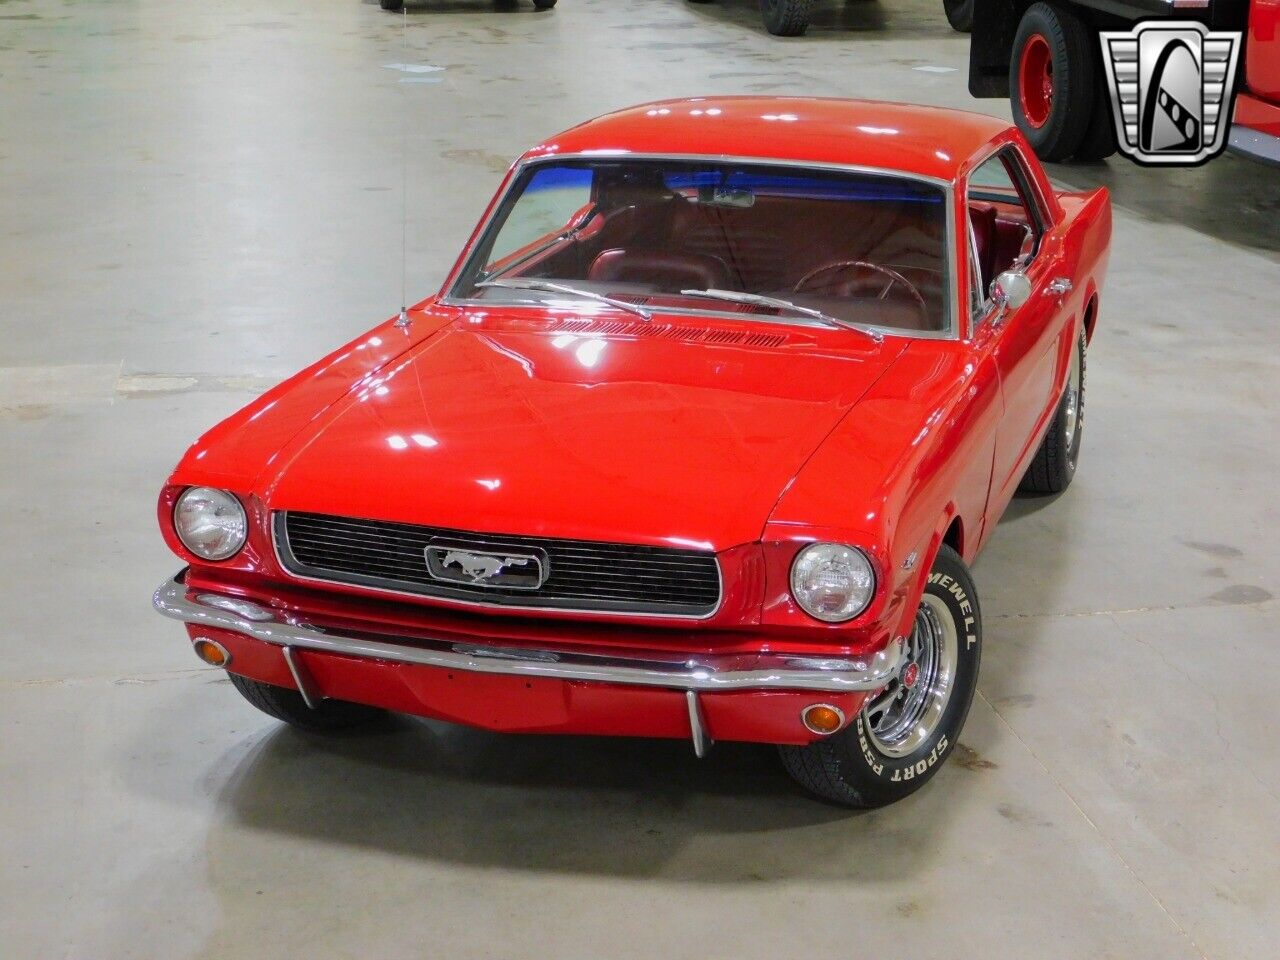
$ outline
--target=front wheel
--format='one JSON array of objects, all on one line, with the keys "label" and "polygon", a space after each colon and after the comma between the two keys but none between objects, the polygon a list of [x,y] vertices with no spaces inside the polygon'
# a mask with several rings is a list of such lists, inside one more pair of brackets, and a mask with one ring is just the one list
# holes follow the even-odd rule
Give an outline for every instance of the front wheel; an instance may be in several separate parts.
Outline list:
[{"label": "front wheel", "polygon": [[812,0],[761,0],[761,11],[764,24],[769,33],[779,36],[799,36],[804,34],[810,22],[810,9]]},{"label": "front wheel", "polygon": [[337,731],[370,723],[386,717],[386,712],[377,708],[344,701],[324,699],[314,708],[308,707],[298,691],[264,683],[228,671],[228,676],[236,690],[257,709],[273,717],[305,730],[324,733]]},{"label": "front wheel", "polygon": [[547,10],[553,8],[556,4],[557,0],[533,0],[534,6],[538,10]]},{"label": "front wheel", "polygon": [[779,746],[782,762],[793,778],[816,796],[850,807],[870,808],[887,805],[910,795],[934,775],[958,741],[977,685],[981,648],[981,621],[976,590],[961,556],[944,544],[934,561],[907,645],[907,655],[897,677],[882,690],[869,697],[853,722],[842,731],[807,746]]},{"label": "front wheel", "polygon": [[380,0],[380,8],[387,11],[398,12],[404,8],[404,0]]}]

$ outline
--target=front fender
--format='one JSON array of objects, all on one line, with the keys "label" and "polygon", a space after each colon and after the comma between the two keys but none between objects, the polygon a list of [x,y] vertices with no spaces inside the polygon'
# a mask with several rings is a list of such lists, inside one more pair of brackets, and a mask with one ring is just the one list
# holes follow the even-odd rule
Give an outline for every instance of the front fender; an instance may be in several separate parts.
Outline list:
[{"label": "front fender", "polygon": [[[915,341],[889,373],[876,383],[815,452],[775,507],[766,530],[766,542],[801,532],[813,540],[817,531],[827,530],[868,551],[875,559],[881,580],[877,599],[864,616],[874,619],[877,634],[886,640],[910,628],[930,566],[952,523],[958,518],[962,535],[957,545],[962,556],[969,561],[980,545],[990,484],[994,436],[1001,409],[998,380],[969,344],[962,341]],[[777,592],[773,576],[763,617],[770,621],[770,598]]]}]

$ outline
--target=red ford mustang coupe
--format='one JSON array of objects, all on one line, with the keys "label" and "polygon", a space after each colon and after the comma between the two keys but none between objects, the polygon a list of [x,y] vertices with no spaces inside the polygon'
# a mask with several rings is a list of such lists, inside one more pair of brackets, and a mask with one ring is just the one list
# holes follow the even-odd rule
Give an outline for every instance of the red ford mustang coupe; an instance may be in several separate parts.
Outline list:
[{"label": "red ford mustang coupe", "polygon": [[156,609],[184,623],[200,658],[228,670],[236,689],[267,714],[312,730],[335,730],[393,710],[501,731],[688,738],[699,756],[716,740],[775,743],[789,772],[814,794],[855,807],[887,804],[919,788],[955,749],[976,685],[983,634],[976,588],[967,569],[1017,489],[1057,493],[1071,481],[1081,446],[1085,351],[1094,327],[1111,231],[1108,195],[1055,192],[1021,135],[1006,122],[967,113],[899,104],[788,98],[706,98],[641,105],[582,124],[530,150],[513,166],[440,292],[319,361],[211,430],[184,457],[158,498],[162,533],[187,567],[155,593]]}]

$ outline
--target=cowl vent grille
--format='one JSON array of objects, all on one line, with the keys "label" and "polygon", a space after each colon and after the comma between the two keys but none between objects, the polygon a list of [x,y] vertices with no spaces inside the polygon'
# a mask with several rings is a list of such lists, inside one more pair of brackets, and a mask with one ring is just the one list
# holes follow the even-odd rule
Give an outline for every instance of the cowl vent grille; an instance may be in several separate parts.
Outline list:
[{"label": "cowl vent grille", "polygon": [[566,319],[557,324],[557,331],[578,334],[593,334],[665,339],[721,345],[743,345],[761,347],[776,347],[786,342],[787,336],[778,334],[752,333],[741,331],[643,321],[600,321],[588,319]]}]

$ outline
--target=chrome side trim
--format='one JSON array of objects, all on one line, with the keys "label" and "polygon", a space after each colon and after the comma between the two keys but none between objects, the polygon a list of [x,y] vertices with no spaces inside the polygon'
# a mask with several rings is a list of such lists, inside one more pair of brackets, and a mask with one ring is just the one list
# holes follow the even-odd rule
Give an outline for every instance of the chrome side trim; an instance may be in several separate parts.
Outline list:
[{"label": "chrome side trim", "polygon": [[153,596],[153,607],[164,616],[190,624],[231,631],[277,646],[463,671],[707,692],[766,689],[838,692],[878,691],[897,675],[905,651],[900,637],[879,652],[866,657],[798,657],[775,654],[717,655],[698,658],[662,657],[641,658],[618,655],[459,643],[445,640],[396,637],[388,634],[347,634],[331,632],[296,620],[281,611],[254,604],[267,617],[253,620],[225,607],[209,603],[210,593],[189,594],[181,573],[162,584]]},{"label": "chrome side trim", "polygon": [[698,693],[694,690],[687,690],[686,699],[690,722],[692,743],[696,758],[700,759],[704,757],[714,742],[707,733],[698,697]]}]

